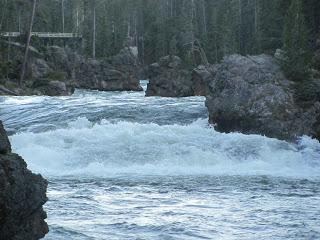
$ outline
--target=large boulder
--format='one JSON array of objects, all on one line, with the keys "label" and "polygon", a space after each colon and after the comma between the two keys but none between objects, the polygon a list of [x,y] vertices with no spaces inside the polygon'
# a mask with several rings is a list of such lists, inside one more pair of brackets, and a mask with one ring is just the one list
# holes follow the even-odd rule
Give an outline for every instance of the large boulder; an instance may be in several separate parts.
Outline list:
[{"label": "large boulder", "polygon": [[119,53],[116,55],[112,57],[112,65],[119,66],[124,66],[137,67],[138,65],[138,51],[137,47],[126,47],[122,49],[121,49]]},{"label": "large boulder", "polygon": [[211,78],[212,74],[214,71],[216,66],[214,65],[209,66],[199,65],[197,68],[193,69],[192,74],[192,79],[194,95],[199,96],[206,96],[207,90],[208,92],[207,87]]},{"label": "large boulder", "polygon": [[183,68],[182,61],[179,57],[175,56],[167,56],[160,59],[159,62],[151,64],[148,68],[147,78],[149,78],[149,82],[147,87],[146,96],[151,96],[174,97],[185,97],[194,95],[193,84],[190,71]]},{"label": "large boulder", "polygon": [[78,68],[81,63],[85,61],[85,58],[69,48],[64,48],[57,46],[49,46],[46,50],[45,55],[45,59],[48,64],[50,68],[56,71],[62,71],[67,73],[69,78],[75,75],[74,74],[74,73]]},{"label": "large boulder", "polygon": [[28,65],[30,66],[28,70],[29,71],[29,75],[34,79],[41,78],[45,77],[52,71],[45,60],[40,58],[36,58]]},{"label": "large boulder", "polygon": [[36,93],[44,95],[53,96],[66,96],[71,95],[74,91],[75,89],[73,85],[66,81],[56,80],[52,80],[45,78],[41,78],[39,79],[35,79],[32,84],[33,93],[36,94]]},{"label": "large boulder", "polygon": [[116,67],[112,65],[106,61],[101,61],[90,59],[81,65],[76,75],[76,83],[79,88],[83,88],[88,89],[104,91],[142,91],[139,80],[135,76],[135,72],[128,69],[123,66]]},{"label": "large boulder", "polygon": [[11,153],[10,145],[5,131],[0,120],[0,148],[2,149],[0,153],[0,239],[9,240],[34,240],[43,238],[48,231],[48,227],[45,221],[46,215],[43,209],[43,206],[47,200],[46,193],[47,181],[39,175],[36,175],[27,169],[27,165],[21,157],[15,154]]},{"label": "large boulder", "polygon": [[213,72],[208,87],[206,105],[208,109],[210,118],[210,123],[216,124],[216,130],[224,132],[240,132],[248,134],[260,134],[280,139],[293,140],[298,136],[305,135],[319,137],[320,103],[316,102],[307,108],[301,107],[295,100],[295,96],[294,83],[286,79],[277,62],[273,57],[265,55],[253,56],[249,56],[231,55],[223,59]]}]

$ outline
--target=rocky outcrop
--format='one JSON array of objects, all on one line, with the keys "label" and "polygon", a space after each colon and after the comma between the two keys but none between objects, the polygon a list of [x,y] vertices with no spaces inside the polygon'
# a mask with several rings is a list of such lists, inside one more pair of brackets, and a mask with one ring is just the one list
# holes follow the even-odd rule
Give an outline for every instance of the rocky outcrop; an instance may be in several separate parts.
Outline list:
[{"label": "rocky outcrop", "polygon": [[200,65],[192,71],[192,77],[193,89],[194,95],[199,96],[206,96],[208,91],[207,87],[211,79],[212,75],[215,70],[216,65],[207,65],[209,66]]},{"label": "rocky outcrop", "polygon": [[70,50],[54,46],[55,47],[49,47],[45,57],[49,63],[49,66],[55,71],[65,72],[70,82],[71,82],[78,88],[106,91],[142,91],[139,80],[136,76],[136,68],[138,68],[138,62],[137,55],[135,55],[134,48],[125,48],[120,51],[121,52],[108,60],[100,60],[88,59]]},{"label": "rocky outcrop", "polygon": [[46,215],[42,207],[47,200],[46,194],[47,182],[40,175],[36,175],[29,171],[25,162],[21,157],[11,152],[11,147],[8,138],[0,120],[0,239],[7,240],[35,240],[44,237],[47,232],[48,234],[48,227],[45,221]]},{"label": "rocky outcrop", "polygon": [[33,93],[37,94],[38,95],[59,96],[66,96],[71,95],[74,91],[75,89],[73,85],[68,82],[67,83],[63,81],[57,80],[51,80],[44,78],[40,78],[33,81],[32,85]]},{"label": "rocky outcrop", "polygon": [[149,65],[145,72],[146,72],[146,76],[149,80],[149,82],[146,93],[146,96],[178,97],[199,96],[205,96],[206,94],[208,82],[212,74],[210,73],[214,70],[214,65],[207,66],[201,65],[191,71],[184,68],[181,58],[177,56],[167,56],[160,59],[159,62]]},{"label": "rocky outcrop", "polygon": [[208,109],[210,117],[210,123],[216,124],[216,130],[224,132],[240,132],[248,134],[260,134],[281,139],[292,140],[299,136],[304,135],[319,137],[320,133],[319,125],[320,121],[320,102],[315,102],[307,107],[301,107],[296,101],[295,96],[294,83],[286,79],[277,62],[273,57],[265,55],[244,57],[239,55],[233,55],[224,58],[221,64],[217,65],[211,76],[208,87],[206,105]]},{"label": "rocky outcrop", "polygon": [[152,64],[148,67],[148,71],[147,76],[149,79],[149,83],[147,87],[146,96],[151,96],[174,97],[185,97],[194,95],[192,79],[191,78],[191,72],[187,70],[182,68],[182,61],[179,57],[175,56],[167,56],[162,58],[161,58],[159,62]]},{"label": "rocky outcrop", "polygon": [[[27,67],[27,79],[22,86],[18,86],[18,76],[14,76],[12,80],[6,80],[0,91],[0,95],[8,95],[11,91],[12,95],[38,95],[61,96],[69,95],[73,93],[75,88],[80,88],[105,91],[142,91],[138,77],[138,71],[139,67],[138,62],[137,49],[133,47],[127,47],[123,49],[116,55],[109,59],[103,60],[97,60],[89,59],[68,48],[63,48],[56,46],[50,46],[41,54],[31,54]],[[21,58],[17,57],[16,62],[21,62]],[[21,67],[17,66],[18,70]]]},{"label": "rocky outcrop", "polygon": [[11,152],[11,146],[5,130],[1,121],[0,122],[0,154],[6,154]]}]

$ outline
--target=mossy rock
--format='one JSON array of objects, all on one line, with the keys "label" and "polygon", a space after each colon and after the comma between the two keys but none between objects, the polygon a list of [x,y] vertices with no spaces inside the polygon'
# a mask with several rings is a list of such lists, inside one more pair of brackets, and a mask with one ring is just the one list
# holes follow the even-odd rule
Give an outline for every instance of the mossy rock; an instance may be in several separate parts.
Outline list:
[{"label": "mossy rock", "polygon": [[66,72],[62,71],[51,71],[53,72],[49,72],[46,77],[47,79],[52,80],[57,80],[62,81],[67,79],[68,78],[68,74]]}]

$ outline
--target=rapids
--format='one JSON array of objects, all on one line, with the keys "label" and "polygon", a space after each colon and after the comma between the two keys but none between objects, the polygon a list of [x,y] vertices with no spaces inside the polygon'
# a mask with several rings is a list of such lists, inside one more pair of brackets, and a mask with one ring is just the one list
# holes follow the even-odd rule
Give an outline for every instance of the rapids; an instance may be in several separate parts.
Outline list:
[{"label": "rapids", "polygon": [[[30,169],[45,176],[49,181],[47,210],[50,232],[45,239],[223,239],[320,239],[320,145],[318,141],[305,136],[293,144],[257,135],[246,135],[238,133],[225,134],[216,132],[209,124],[203,97],[175,98],[144,97],[144,92],[105,92],[77,90],[72,97],[0,97],[0,116],[9,132],[14,151],[23,156]],[[145,88],[147,82],[141,82]]]}]

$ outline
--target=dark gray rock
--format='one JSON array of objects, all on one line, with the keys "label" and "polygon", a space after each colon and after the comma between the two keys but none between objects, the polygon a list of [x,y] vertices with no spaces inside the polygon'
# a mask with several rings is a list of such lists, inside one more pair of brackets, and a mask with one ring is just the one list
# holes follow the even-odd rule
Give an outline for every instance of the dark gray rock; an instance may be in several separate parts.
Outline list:
[{"label": "dark gray rock", "polygon": [[48,65],[46,61],[43,59],[37,58],[30,64],[30,68],[28,71],[30,72],[31,78],[35,79],[39,78],[43,78],[47,76],[52,70],[51,69]]},{"label": "dark gray rock", "polygon": [[82,88],[95,90],[106,91],[142,91],[139,80],[135,77],[135,72],[123,66],[116,67],[112,65],[105,61],[99,61],[91,59],[82,64],[79,70],[76,74],[76,81],[77,87]]},{"label": "dark gray rock", "polygon": [[160,59],[158,63],[156,63],[149,65],[148,70],[147,77],[149,78],[149,82],[146,93],[146,96],[151,96],[174,97],[185,97],[194,95],[192,78],[191,77],[191,72],[188,70],[182,68],[182,62],[180,58],[176,56],[167,56]]},{"label": "dark gray rock", "polygon": [[208,86],[206,105],[208,109],[210,118],[210,123],[216,124],[216,130],[224,132],[240,132],[248,134],[260,134],[280,139],[293,140],[300,135],[319,136],[320,103],[316,102],[307,108],[300,107],[295,100],[295,94],[293,82],[287,80],[281,70],[276,60],[270,56],[265,55],[246,57],[238,55],[233,55],[225,58],[216,68],[212,75],[211,80]]},{"label": "dark gray rock", "polygon": [[134,48],[124,48],[116,55],[109,60],[100,60],[88,59],[68,49],[57,47],[49,47],[46,56],[46,58],[52,68],[56,71],[63,71],[67,73],[68,77],[74,85],[79,88],[106,91],[142,91],[139,80],[137,77],[138,61],[136,54],[135,56]]},{"label": "dark gray rock", "polygon": [[138,66],[138,49],[135,47],[126,47],[122,49],[121,49],[119,53],[116,55],[112,57],[112,65],[117,66],[122,65],[135,67]]},{"label": "dark gray rock", "polygon": [[68,81],[67,83],[62,81],[56,80],[52,80],[45,78],[41,78],[33,81],[32,85],[33,93],[40,93],[35,95],[37,95],[42,94],[40,95],[57,96],[66,96],[70,95],[74,92],[75,88],[72,84],[67,85]]},{"label": "dark gray rock", "polygon": [[46,95],[51,96],[66,96],[70,95],[74,92],[74,88],[67,88],[67,86],[65,82],[59,81],[50,81],[47,88],[46,87],[45,93]]},{"label": "dark gray rock", "polygon": [[11,146],[8,138],[3,126],[2,122],[0,120],[0,154],[6,154],[11,152]]},{"label": "dark gray rock", "polygon": [[209,66],[200,65],[192,71],[192,78],[194,95],[199,96],[206,96],[207,90],[208,92],[207,87],[214,71],[215,67],[215,65]]},{"label": "dark gray rock", "polygon": [[[48,234],[48,227],[45,221],[46,215],[42,207],[47,200],[46,193],[47,181],[39,175],[36,175],[29,171],[26,164],[23,159],[19,156],[10,152],[10,147],[6,147],[7,151],[0,153],[0,239],[7,240],[35,240],[44,237],[47,232]],[[4,138],[6,143],[8,142],[5,131],[0,120],[0,125],[1,139]]]},{"label": "dark gray rock", "polygon": [[[49,46],[43,54],[31,54],[29,58],[27,69],[27,79],[20,87],[16,84],[5,84],[10,81],[1,82],[0,95],[39,95],[62,96],[72,94],[75,87],[87,89],[107,91],[143,91],[138,77],[140,68],[138,58],[138,50],[134,47],[127,47],[121,50],[118,54],[107,60],[97,60],[89,59],[68,48],[63,48],[56,46]],[[21,52],[13,61],[17,63],[21,63]],[[18,76],[15,76],[12,82],[18,83]],[[61,82],[65,83],[64,87]],[[19,68],[18,70],[14,72],[19,72]]]}]

